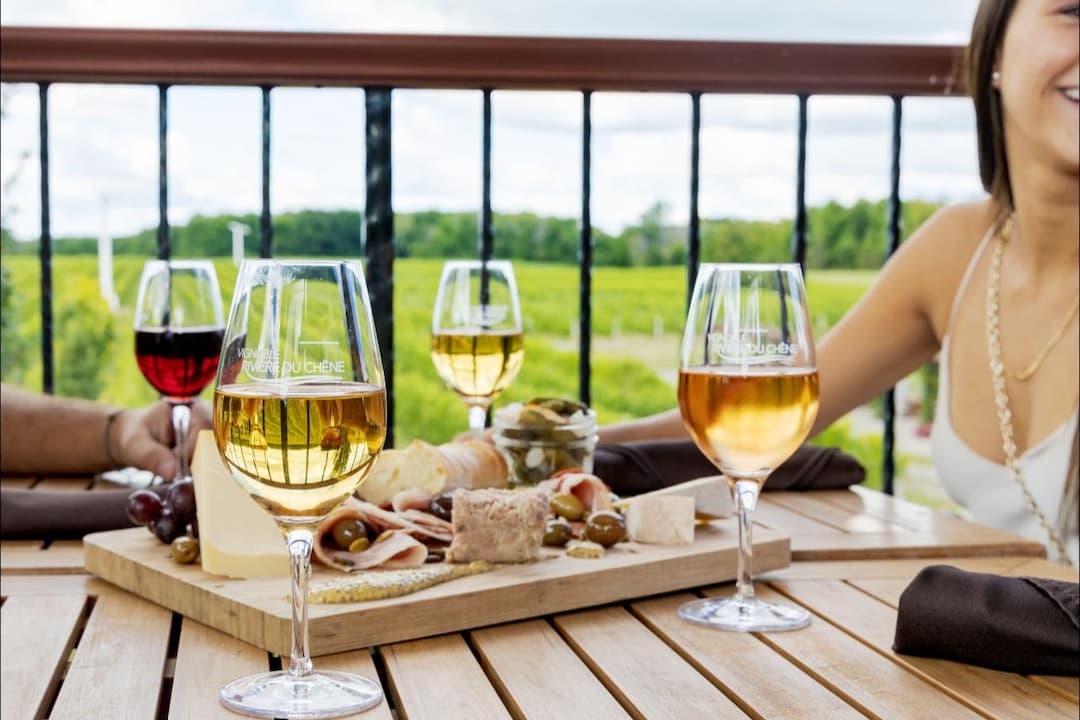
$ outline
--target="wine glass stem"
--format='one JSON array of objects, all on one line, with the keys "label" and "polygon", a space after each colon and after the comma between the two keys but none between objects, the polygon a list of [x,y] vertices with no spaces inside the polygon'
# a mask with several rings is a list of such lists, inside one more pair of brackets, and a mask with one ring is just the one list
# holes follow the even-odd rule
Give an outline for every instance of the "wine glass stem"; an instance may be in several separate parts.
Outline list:
[{"label": "wine glass stem", "polygon": [[312,664],[310,659],[307,604],[308,586],[313,538],[312,532],[306,528],[295,528],[288,531],[286,538],[290,557],[292,600],[292,647],[288,675],[298,678],[312,674]]},{"label": "wine glass stem", "polygon": [[470,405],[468,408],[468,420],[470,431],[481,432],[485,429],[487,414],[487,406]]},{"label": "wine glass stem", "polygon": [[190,419],[190,403],[171,402],[171,411],[177,459],[177,479],[190,477],[190,471],[188,465],[188,455],[187,448]]},{"label": "wine glass stem", "polygon": [[752,581],[752,560],[753,556],[752,537],[752,513],[755,508],[760,487],[756,480],[736,480],[734,489],[739,529],[739,549],[737,569],[737,576],[735,600],[739,602],[749,602],[754,600],[754,591]]}]

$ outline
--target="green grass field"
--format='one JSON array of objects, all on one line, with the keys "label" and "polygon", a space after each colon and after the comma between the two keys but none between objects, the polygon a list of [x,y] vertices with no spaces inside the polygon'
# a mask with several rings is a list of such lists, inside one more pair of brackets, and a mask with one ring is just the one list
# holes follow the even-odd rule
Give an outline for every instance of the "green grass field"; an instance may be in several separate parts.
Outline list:
[{"label": "green grass field", "polygon": [[[593,270],[593,322],[592,403],[602,423],[649,414],[675,406],[675,392],[671,383],[686,302],[686,275],[683,267],[601,268]],[[53,265],[53,292],[57,358],[68,357],[100,369],[102,385],[96,398],[118,405],[142,405],[157,399],[154,392],[141,376],[134,361],[131,319],[143,258],[120,256],[115,259],[114,283],[121,305],[113,316],[97,295],[97,272],[95,256],[57,256]],[[429,357],[430,315],[443,261],[406,258],[395,262],[394,333],[395,442],[399,445],[417,436],[433,442],[445,441],[466,427],[464,404],[440,383]],[[577,340],[579,269],[573,266],[515,262],[527,342],[524,369],[496,405],[540,395],[576,397],[578,393]],[[12,310],[19,336],[25,343],[23,364],[4,380],[39,389],[41,384],[39,290],[39,263],[33,257],[4,257],[3,263],[10,273],[14,289]],[[822,271],[809,274],[808,295],[818,338],[860,298],[876,274],[862,271]],[[84,358],[66,344],[81,326],[111,322],[111,341],[99,357]],[[237,271],[228,258],[214,261],[227,309]],[[55,371],[58,381],[65,375],[65,364],[57,361]]]}]

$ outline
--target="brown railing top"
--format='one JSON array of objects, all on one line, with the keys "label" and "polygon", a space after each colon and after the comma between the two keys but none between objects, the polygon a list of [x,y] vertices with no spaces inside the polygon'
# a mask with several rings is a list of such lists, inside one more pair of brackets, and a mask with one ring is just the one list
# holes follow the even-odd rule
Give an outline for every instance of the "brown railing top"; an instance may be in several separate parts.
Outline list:
[{"label": "brown railing top", "polygon": [[0,79],[6,82],[76,82],[240,85],[306,85],[631,91],[921,95],[954,95],[963,92],[960,76],[961,47],[936,46],[477,36],[354,34],[32,27],[0,27]]}]

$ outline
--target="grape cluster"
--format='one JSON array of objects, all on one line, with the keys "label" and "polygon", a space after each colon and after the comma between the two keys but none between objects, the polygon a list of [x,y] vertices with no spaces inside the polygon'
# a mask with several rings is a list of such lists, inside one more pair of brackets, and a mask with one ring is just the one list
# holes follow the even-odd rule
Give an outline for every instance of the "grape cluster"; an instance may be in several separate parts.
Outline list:
[{"label": "grape cluster", "polygon": [[169,544],[186,534],[198,539],[198,525],[194,489],[192,480],[177,480],[169,486],[163,499],[156,493],[150,490],[138,490],[130,494],[127,501],[127,515],[134,524],[146,526],[161,542]]}]

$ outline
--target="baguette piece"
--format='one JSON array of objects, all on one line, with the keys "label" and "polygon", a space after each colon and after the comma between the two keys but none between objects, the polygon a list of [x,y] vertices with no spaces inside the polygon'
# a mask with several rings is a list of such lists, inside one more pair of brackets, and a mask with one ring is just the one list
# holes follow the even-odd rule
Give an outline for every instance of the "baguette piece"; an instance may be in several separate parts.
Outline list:
[{"label": "baguette piece", "polygon": [[421,440],[415,440],[405,448],[382,451],[373,469],[357,491],[362,499],[377,505],[387,504],[401,490],[417,488],[433,496],[442,492],[456,489],[503,488],[507,486],[508,470],[505,460],[491,444],[479,441],[456,442],[435,446]]}]

